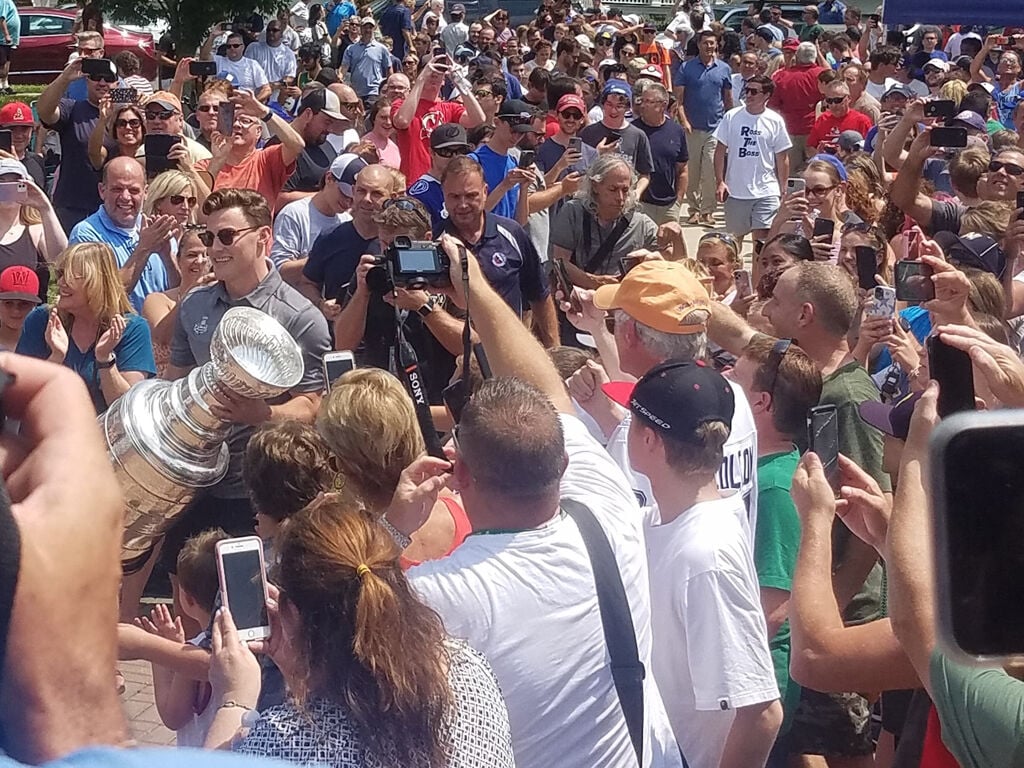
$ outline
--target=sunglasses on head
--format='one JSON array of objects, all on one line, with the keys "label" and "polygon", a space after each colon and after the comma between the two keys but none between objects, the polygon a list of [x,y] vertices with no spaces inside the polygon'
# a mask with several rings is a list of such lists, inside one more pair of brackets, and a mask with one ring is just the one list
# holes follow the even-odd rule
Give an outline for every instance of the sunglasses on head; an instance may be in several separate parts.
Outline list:
[{"label": "sunglasses on head", "polygon": [[766,391],[773,396],[781,365],[788,350],[792,344],[792,339],[785,338],[776,341],[767,359],[767,369],[771,371],[770,383]]},{"label": "sunglasses on head", "polygon": [[103,82],[111,84],[117,81],[116,75],[104,74],[93,74],[89,75],[89,80],[96,82]]},{"label": "sunglasses on head", "polygon": [[198,233],[199,240],[207,247],[211,247],[214,243],[215,239],[220,241],[224,246],[231,246],[237,237],[241,234],[259,229],[259,227],[248,227],[240,229],[226,228],[215,233],[208,230]]},{"label": "sunglasses on head", "polygon": [[137,129],[142,125],[142,121],[136,118],[130,119],[117,119],[114,124],[115,128],[126,128]]},{"label": "sunglasses on head", "polygon": [[382,210],[386,210],[390,208],[396,208],[402,211],[409,212],[413,212],[417,211],[417,208],[413,201],[407,198],[400,197],[387,200],[382,204]]},{"label": "sunglasses on head", "polygon": [[193,196],[189,196],[178,194],[171,195],[167,198],[170,204],[177,206],[187,201],[190,208],[197,203],[197,198]]},{"label": "sunglasses on head", "polygon": [[830,105],[834,105],[839,104],[846,100],[846,95],[841,97],[829,97],[825,98],[826,104]]},{"label": "sunglasses on head", "polygon": [[168,120],[175,115],[175,110],[145,110],[145,116],[147,120]]},{"label": "sunglasses on head", "polygon": [[1009,175],[1017,177],[1024,174],[1024,167],[1015,164],[1003,162],[1003,161],[992,160],[988,166],[988,171],[991,173],[995,173],[1002,170]]}]

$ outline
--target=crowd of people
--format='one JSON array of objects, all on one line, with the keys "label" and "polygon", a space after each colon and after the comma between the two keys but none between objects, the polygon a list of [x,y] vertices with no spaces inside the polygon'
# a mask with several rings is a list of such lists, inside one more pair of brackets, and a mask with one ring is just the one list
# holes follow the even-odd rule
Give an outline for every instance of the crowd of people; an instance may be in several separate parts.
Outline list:
[{"label": "crowd of people", "polygon": [[[779,5],[755,2],[737,30],[723,26],[700,0],[678,2],[668,23],[562,0],[543,0],[533,19],[516,27],[505,8],[474,19],[460,2],[390,0],[381,11],[333,0],[298,19],[293,8],[214,25],[196,52],[162,48],[158,81],[143,79],[135,55],[107,60],[100,9],[87,5],[71,60],[32,106],[12,101],[0,109],[12,146],[0,152],[0,364],[5,374],[3,467],[10,503],[0,503],[0,732],[9,760],[75,765],[180,765],[181,753],[127,749],[116,660],[149,660],[158,715],[198,765],[252,765],[254,756],[308,765],[429,767],[878,768],[1024,765],[1024,686],[1017,667],[973,666],[939,640],[927,457],[940,394],[929,369],[929,339],[969,353],[979,408],[1024,407],[1024,28],[885,27],[882,16],[829,0],[790,20]],[[211,339],[226,312],[241,305],[270,315],[298,342],[304,367],[299,384],[271,401],[219,390],[211,415],[232,423],[227,474],[174,517],[149,553],[121,569],[121,499],[94,420],[140,381],[180,379],[211,359]],[[269,638],[245,644],[219,594],[217,542],[259,536],[269,579]],[[809,414],[825,409],[838,421],[838,464],[825,467],[807,435]],[[168,573],[172,599],[140,616],[141,594]],[[911,301],[899,283],[911,260],[929,289]],[[14,55],[11,14],[1,12],[0,67]],[[350,350],[356,367],[333,381],[324,359]]]}]

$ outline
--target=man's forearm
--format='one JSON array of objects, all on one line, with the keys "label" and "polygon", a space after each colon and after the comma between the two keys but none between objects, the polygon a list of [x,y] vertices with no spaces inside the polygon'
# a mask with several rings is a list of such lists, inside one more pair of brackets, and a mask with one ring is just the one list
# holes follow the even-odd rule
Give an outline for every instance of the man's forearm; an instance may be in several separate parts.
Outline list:
[{"label": "man's forearm", "polygon": [[147,248],[143,248],[140,243],[133,252],[124,266],[118,270],[121,281],[126,293],[130,294],[134,289],[147,265],[150,255]]},{"label": "man's forearm", "polygon": [[533,317],[533,330],[541,343],[546,349],[558,346],[560,341],[557,316],[555,309],[553,295],[530,303]]},{"label": "man's forearm", "polygon": [[714,301],[711,306],[711,321],[708,327],[708,338],[731,354],[737,357],[741,356],[746,347],[757,333],[746,321],[734,312],[727,306]]},{"label": "man's forearm", "polygon": [[273,135],[280,139],[282,146],[282,156],[286,165],[290,165],[303,151],[305,147],[305,142],[301,135],[297,132],[275,112],[271,111],[271,116],[267,123],[268,128]]},{"label": "man's forearm", "polygon": [[646,174],[639,176],[637,183],[637,195],[638,197],[642,196],[647,189],[649,185],[650,181],[650,176]]},{"label": "man's forearm", "polygon": [[59,107],[60,101],[70,82],[70,78],[63,72],[43,90],[36,103],[36,108],[40,121],[44,124],[54,124],[59,118]]},{"label": "man's forearm", "polygon": [[904,148],[913,126],[912,122],[901,119],[881,143],[883,157],[886,163],[898,171],[906,161],[907,154]]},{"label": "man's forearm", "polygon": [[357,290],[334,321],[335,350],[355,350],[365,335],[366,319],[369,302],[369,290],[360,291]]},{"label": "man's forearm", "polygon": [[793,578],[788,611],[792,635],[794,656],[810,649],[812,657],[821,655],[822,633],[843,628],[843,621],[830,578],[832,564],[831,521],[818,513],[812,512],[809,519],[802,521],[801,536]]},{"label": "man's forearm", "polygon": [[[447,351],[454,356],[462,355],[463,351],[463,338],[464,322],[453,316],[442,307],[436,307],[426,317],[424,322],[428,330]],[[471,329],[471,344],[479,341]]]},{"label": "man's forearm", "polygon": [[720,142],[716,144],[713,160],[716,184],[720,184],[724,182],[725,178],[725,174],[726,146]]},{"label": "man's forearm", "polygon": [[777,700],[738,708],[728,736],[719,766],[723,768],[747,768],[765,765],[783,720],[781,703]]}]

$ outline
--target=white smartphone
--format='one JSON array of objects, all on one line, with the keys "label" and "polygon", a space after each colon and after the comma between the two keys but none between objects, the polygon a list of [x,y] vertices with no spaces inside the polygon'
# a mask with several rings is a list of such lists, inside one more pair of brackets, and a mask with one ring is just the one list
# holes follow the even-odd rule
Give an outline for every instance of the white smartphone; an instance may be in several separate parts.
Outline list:
[{"label": "white smartphone", "polygon": [[787,194],[803,193],[806,188],[806,181],[802,178],[787,178],[786,188]]},{"label": "white smartphone", "polygon": [[736,289],[736,294],[738,298],[744,298],[752,294],[753,290],[751,276],[749,271],[744,269],[734,271],[734,278]]},{"label": "white smartphone", "polygon": [[243,641],[266,639],[270,633],[267,609],[268,594],[262,540],[256,536],[220,540],[216,545],[216,551],[222,604],[228,608]]},{"label": "white smartphone", "polygon": [[12,182],[0,182],[0,202],[6,203],[23,202],[27,199],[27,184],[23,181],[16,181]]},{"label": "white smartphone", "polygon": [[322,360],[326,390],[329,392],[334,382],[344,374],[356,367],[353,352],[346,350],[330,352],[324,354]]},{"label": "white smartphone", "polygon": [[869,317],[886,317],[891,318],[895,316],[896,310],[896,292],[894,288],[887,286],[876,286],[873,290],[872,302],[868,306],[865,311],[865,315]]}]

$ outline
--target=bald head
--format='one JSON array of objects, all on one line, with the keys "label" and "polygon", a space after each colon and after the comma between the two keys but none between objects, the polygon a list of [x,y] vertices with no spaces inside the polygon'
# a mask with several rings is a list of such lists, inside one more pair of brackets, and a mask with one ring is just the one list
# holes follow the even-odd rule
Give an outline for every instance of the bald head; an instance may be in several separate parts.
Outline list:
[{"label": "bald head", "polygon": [[146,184],[145,171],[138,161],[130,157],[117,157],[110,161],[104,168],[99,190],[106,213],[119,228],[130,229],[136,226],[146,192]]}]

